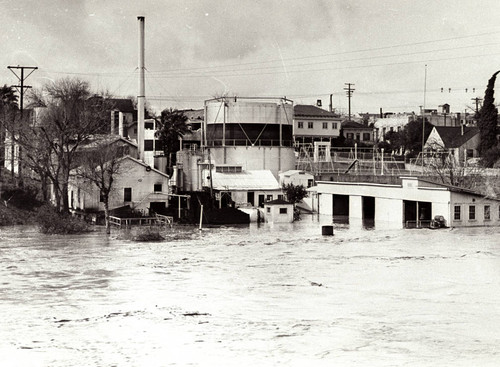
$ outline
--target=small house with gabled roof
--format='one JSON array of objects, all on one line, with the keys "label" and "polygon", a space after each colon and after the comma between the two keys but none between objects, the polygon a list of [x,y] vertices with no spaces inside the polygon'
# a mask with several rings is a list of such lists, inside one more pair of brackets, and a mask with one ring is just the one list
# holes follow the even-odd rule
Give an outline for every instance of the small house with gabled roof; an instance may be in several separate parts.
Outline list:
[{"label": "small house with gabled roof", "polygon": [[467,159],[478,157],[478,149],[480,142],[479,128],[475,127],[468,127],[462,126],[458,127],[440,126],[435,126],[432,130],[424,146],[424,150],[428,152],[449,152],[450,157],[454,158],[455,162],[463,162]]}]

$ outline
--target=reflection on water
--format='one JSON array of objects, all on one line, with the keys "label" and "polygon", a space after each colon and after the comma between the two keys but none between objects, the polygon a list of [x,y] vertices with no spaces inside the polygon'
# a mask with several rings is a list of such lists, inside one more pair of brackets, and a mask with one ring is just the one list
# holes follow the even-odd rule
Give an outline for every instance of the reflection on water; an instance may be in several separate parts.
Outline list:
[{"label": "reflection on water", "polygon": [[436,231],[383,229],[362,222],[334,223],[335,236],[321,236],[321,224],[332,224],[332,218],[304,215],[301,221],[290,224],[267,224],[197,229],[188,227],[178,228],[166,234],[167,240],[160,243],[137,243],[98,233],[79,236],[45,236],[28,227],[0,228],[0,353],[3,366],[223,366],[227,365],[260,366],[290,365],[423,366],[429,365],[482,366],[497,365],[500,340],[500,249],[498,228],[445,229]]}]

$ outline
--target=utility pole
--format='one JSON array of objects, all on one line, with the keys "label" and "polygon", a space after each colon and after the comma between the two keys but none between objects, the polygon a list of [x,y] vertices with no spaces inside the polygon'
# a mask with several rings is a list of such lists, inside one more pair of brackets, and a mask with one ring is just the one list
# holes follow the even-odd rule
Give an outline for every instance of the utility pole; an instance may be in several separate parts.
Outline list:
[{"label": "utility pole", "polygon": [[351,118],[351,101],[352,93],[356,90],[351,87],[355,85],[352,83],[343,83],[348,87],[343,89],[346,90],[346,94],[348,98],[348,115],[349,117],[348,119],[350,122]]},{"label": "utility pole", "polygon": [[[20,95],[19,105],[20,111],[20,116],[22,121],[23,116],[24,104],[24,90],[32,87],[24,84],[25,79],[26,79],[39,67],[25,66],[21,66],[10,66],[6,67],[18,78],[19,85],[13,85],[18,91]],[[12,130],[11,143],[11,173],[14,178],[14,156],[15,148],[14,143],[15,135]],[[19,145],[18,156],[18,175],[20,179],[20,183],[22,187],[21,157],[21,148]],[[15,69],[18,69],[20,72],[20,76],[16,73]],[[32,70],[25,76],[25,70]]]},{"label": "utility pole", "polygon": [[[28,85],[24,85],[24,81],[36,70],[38,69],[38,67],[22,66],[17,65],[19,66],[8,66],[8,68],[18,79],[20,84],[11,86],[16,88],[20,94],[20,106],[21,118],[23,114],[23,112],[24,89],[26,89],[32,88],[32,87]],[[24,70],[32,70],[29,74],[25,76]],[[15,69],[19,69],[20,71],[20,75],[19,75],[13,70]]]},{"label": "utility pole", "polygon": [[471,98],[471,100],[475,101],[476,107],[476,114],[478,114],[479,110],[479,102],[482,101],[482,98],[477,97],[475,98]]}]

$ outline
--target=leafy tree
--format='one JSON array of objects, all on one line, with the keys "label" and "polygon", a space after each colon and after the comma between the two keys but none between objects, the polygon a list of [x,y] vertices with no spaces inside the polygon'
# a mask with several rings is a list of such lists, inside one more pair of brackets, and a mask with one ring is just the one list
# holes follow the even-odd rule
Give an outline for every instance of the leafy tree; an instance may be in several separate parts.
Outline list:
[{"label": "leafy tree", "polygon": [[181,110],[171,109],[162,110],[159,123],[159,128],[156,133],[156,136],[160,141],[163,146],[164,152],[167,159],[167,167],[171,169],[174,160],[172,156],[174,153],[180,150],[180,144],[179,140],[183,135],[189,131],[189,129],[186,123],[187,118]]},{"label": "leafy tree", "polygon": [[422,151],[422,134],[424,134],[424,141],[427,139],[431,132],[433,125],[429,123],[426,118],[424,124],[422,122],[422,117],[418,117],[417,119],[410,122],[397,134],[401,134],[399,138],[399,143],[403,149],[406,154],[411,157],[416,157],[418,153]]},{"label": "leafy tree", "polygon": [[294,205],[300,202],[306,197],[308,196],[308,194],[306,188],[302,185],[295,185],[291,183],[287,184],[282,184],[282,189],[288,201]]},{"label": "leafy tree", "polygon": [[[500,71],[496,71],[489,80],[488,83],[483,104],[479,112],[478,125],[480,133],[480,141],[479,152],[481,157],[486,156],[489,150],[496,147],[497,143],[496,137],[498,116],[498,110],[494,104],[494,87],[497,75]],[[486,162],[486,165],[491,167],[495,162]]]}]

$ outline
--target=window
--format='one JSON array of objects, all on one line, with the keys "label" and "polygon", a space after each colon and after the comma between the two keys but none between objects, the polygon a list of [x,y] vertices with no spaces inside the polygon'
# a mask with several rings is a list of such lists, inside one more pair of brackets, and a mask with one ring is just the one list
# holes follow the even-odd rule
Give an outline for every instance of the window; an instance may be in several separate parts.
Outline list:
[{"label": "window", "polygon": [[490,212],[490,207],[489,205],[485,205],[484,208],[484,220],[489,220],[491,219]]},{"label": "window", "polygon": [[155,143],[154,150],[157,151],[162,151],[163,149],[163,145],[161,141],[159,140],[155,140],[154,145]]},{"label": "window", "polygon": [[309,129],[313,129],[313,122],[308,122],[308,127]]},{"label": "window", "polygon": [[284,195],[280,194],[278,196],[278,200],[284,200]]},{"label": "window", "polygon": [[273,195],[271,194],[272,195],[267,195],[266,197],[266,201],[272,201],[273,199]]},{"label": "window", "polygon": [[338,127],[337,123],[335,122],[333,122],[332,125],[332,129],[337,129]]},{"label": "window", "polygon": [[371,140],[370,137],[370,133],[363,133],[363,141],[367,141]]},{"label": "window", "polygon": [[474,156],[474,150],[472,149],[467,149],[466,152],[466,158],[473,158]]},{"label": "window", "polygon": [[147,130],[153,130],[154,128],[154,123],[152,122],[145,122],[144,127]]},{"label": "window", "polygon": [[469,220],[473,220],[477,219],[475,217],[475,207],[474,205],[470,205],[469,208]]},{"label": "window", "polygon": [[124,200],[125,202],[129,202],[132,201],[132,188],[124,188]]},{"label": "window", "polygon": [[354,138],[354,133],[347,133],[346,136],[347,134],[346,138],[349,139],[353,140]]},{"label": "window", "polygon": [[287,214],[287,208],[280,208],[280,214]]},{"label": "window", "polygon": [[307,186],[308,188],[313,186],[313,184],[314,180],[312,179],[308,179],[308,183]]},{"label": "window", "polygon": [[154,141],[152,140],[144,140],[144,150],[147,151],[153,151],[154,149]]},{"label": "window", "polygon": [[360,141],[360,133],[356,133],[356,140],[359,141]]},{"label": "window", "polygon": [[154,184],[154,192],[161,192],[162,190],[162,184]]},{"label": "window", "polygon": [[267,213],[271,213],[271,208],[269,207],[265,208],[267,209]]},{"label": "window", "polygon": [[328,127],[328,123],[327,122],[323,122],[322,124],[322,128],[325,129],[329,128]]},{"label": "window", "polygon": [[304,125],[304,122],[302,121],[298,121],[298,128],[301,128],[302,129]]},{"label": "window", "polygon": [[454,208],[454,220],[461,220],[461,206],[459,205],[455,205]]}]

